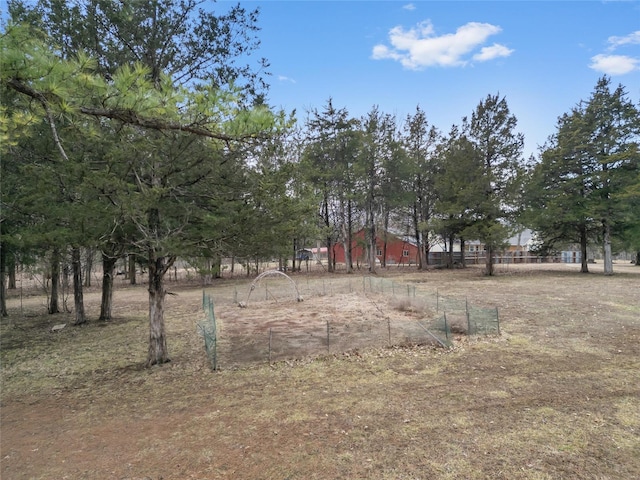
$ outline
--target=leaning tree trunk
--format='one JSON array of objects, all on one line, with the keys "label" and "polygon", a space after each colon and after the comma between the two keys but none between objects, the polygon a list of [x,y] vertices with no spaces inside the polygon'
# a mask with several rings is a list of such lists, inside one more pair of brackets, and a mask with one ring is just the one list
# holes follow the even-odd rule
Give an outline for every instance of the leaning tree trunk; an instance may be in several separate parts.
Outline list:
[{"label": "leaning tree trunk", "polygon": [[51,295],[49,300],[48,313],[53,314],[60,313],[59,304],[59,298],[60,270],[60,253],[57,247],[53,250],[50,267],[51,269]]},{"label": "leaning tree trunk", "polygon": [[382,267],[385,268],[387,267],[386,262],[387,256],[388,242],[388,238],[387,234],[389,230],[389,224],[390,218],[389,220],[390,214],[388,208],[385,213],[384,220],[383,244],[383,252],[381,264]]},{"label": "leaning tree trunk", "polygon": [[73,288],[74,294],[74,306],[75,318],[74,325],[80,325],[86,323],[86,319],[83,300],[82,266],[81,263],[80,247],[72,247]]},{"label": "leaning tree trunk", "polygon": [[103,277],[102,280],[102,291],[100,312],[99,321],[108,321],[112,319],[113,286],[114,279],[115,267],[118,258],[102,252]]}]

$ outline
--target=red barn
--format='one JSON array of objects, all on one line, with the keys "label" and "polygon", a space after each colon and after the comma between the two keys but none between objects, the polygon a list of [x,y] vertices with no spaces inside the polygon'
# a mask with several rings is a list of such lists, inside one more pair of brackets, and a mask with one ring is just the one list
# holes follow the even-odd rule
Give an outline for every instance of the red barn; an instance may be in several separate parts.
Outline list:
[{"label": "red barn", "polygon": [[[385,261],[386,265],[401,264],[416,264],[418,257],[418,249],[416,245],[406,240],[387,232],[378,232],[376,240],[377,250],[376,255],[381,264],[386,251]],[[367,263],[367,241],[365,237],[364,229],[353,234],[352,247],[352,260],[354,264],[358,264]],[[339,242],[333,246],[333,252],[336,263],[345,263],[345,255],[343,243]],[[386,250],[385,249],[385,238],[386,240]]]}]

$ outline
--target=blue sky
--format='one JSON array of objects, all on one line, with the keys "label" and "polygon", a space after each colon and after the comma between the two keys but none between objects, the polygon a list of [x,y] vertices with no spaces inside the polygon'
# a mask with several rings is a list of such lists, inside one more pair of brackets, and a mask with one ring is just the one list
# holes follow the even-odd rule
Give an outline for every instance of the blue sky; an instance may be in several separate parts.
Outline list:
[{"label": "blue sky", "polygon": [[489,94],[505,95],[512,113],[518,118],[518,130],[526,135],[525,154],[533,153],[555,129],[556,119],[582,99],[588,99],[599,77],[607,73],[615,84],[624,84],[633,102],[640,101],[640,1],[295,1],[241,1],[246,8],[259,7],[261,12],[259,19],[261,47],[258,54],[270,60],[270,105],[296,111],[302,122],[311,108],[321,110],[331,96],[337,108],[346,108],[353,117],[363,116],[376,104],[383,112],[396,114],[400,122],[419,105],[426,113],[429,122],[445,133],[464,116],[470,116],[477,104]]}]

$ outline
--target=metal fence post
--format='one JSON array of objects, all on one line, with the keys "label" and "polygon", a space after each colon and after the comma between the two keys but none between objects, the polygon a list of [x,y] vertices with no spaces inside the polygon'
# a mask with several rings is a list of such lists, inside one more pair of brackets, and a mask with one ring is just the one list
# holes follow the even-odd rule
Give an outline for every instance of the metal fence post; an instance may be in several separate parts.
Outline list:
[{"label": "metal fence post", "polygon": [[330,329],[329,322],[327,319],[326,323],[327,329],[327,352],[330,353]]},{"label": "metal fence post", "polygon": [[445,335],[446,339],[449,340],[449,331],[446,314],[446,311],[444,311],[443,314],[444,321]]}]

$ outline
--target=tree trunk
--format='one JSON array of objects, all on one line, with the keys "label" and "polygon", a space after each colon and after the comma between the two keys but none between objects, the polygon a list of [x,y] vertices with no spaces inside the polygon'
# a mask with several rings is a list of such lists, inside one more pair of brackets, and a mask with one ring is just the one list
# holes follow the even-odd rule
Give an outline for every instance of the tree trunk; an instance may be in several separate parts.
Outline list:
[{"label": "tree trunk", "polygon": [[137,282],[136,277],[136,258],[135,254],[129,254],[128,256],[129,272],[129,276],[130,284],[135,286]]},{"label": "tree trunk", "polygon": [[74,325],[80,325],[86,323],[86,319],[83,300],[82,266],[81,261],[80,247],[73,247],[72,252],[73,287],[74,295],[74,306],[75,318]]},{"label": "tree trunk", "polygon": [[586,228],[582,226],[580,233],[580,238],[581,260],[581,273],[589,273],[588,267],[587,248],[587,239]]},{"label": "tree trunk", "polygon": [[292,271],[295,272],[296,270],[296,266],[297,252],[298,248],[297,239],[294,238],[293,241],[293,247],[292,266]]},{"label": "tree trunk", "polygon": [[422,241],[424,253],[423,252],[424,260],[424,269],[428,268],[429,264],[430,250],[431,247],[429,237],[429,233],[428,231],[424,231],[422,232],[423,242]]},{"label": "tree trunk", "polygon": [[173,260],[168,260],[163,256],[155,258],[155,251],[150,248],[149,255],[149,323],[150,327],[148,356],[146,364],[148,368],[153,365],[166,363],[170,361],[167,345],[164,318],[164,303],[166,292],[164,285],[164,277],[167,270],[173,264]]},{"label": "tree trunk", "polygon": [[86,256],[84,268],[84,287],[91,287],[91,274],[93,269],[94,257],[94,248],[86,248]]},{"label": "tree trunk", "polygon": [[385,232],[383,239],[382,252],[381,267],[386,269],[387,265],[386,266],[387,253],[388,243],[386,233]]},{"label": "tree trunk", "polygon": [[0,315],[4,317],[8,315],[6,305],[6,284],[5,279],[6,259],[5,249],[0,242]]},{"label": "tree trunk", "polygon": [[349,198],[347,206],[347,230],[349,253],[349,263],[350,271],[353,271],[353,216],[352,211],[353,207],[351,198],[350,200]]},{"label": "tree trunk", "polygon": [[611,234],[611,229],[610,224],[606,219],[603,223],[603,245],[604,267],[604,275],[613,275],[613,261],[612,257]]},{"label": "tree trunk", "polygon": [[[214,273],[214,278],[218,279],[223,277],[222,276],[222,258],[219,254],[215,254],[214,257],[213,261]],[[177,274],[177,268],[176,270],[174,266],[174,270],[176,274],[175,277],[176,282],[178,281]]]},{"label": "tree trunk", "polygon": [[640,251],[637,251],[636,253],[635,266],[640,266]]},{"label": "tree trunk", "polygon": [[103,268],[102,289],[101,303],[99,321],[110,321],[112,317],[113,287],[115,268],[116,263],[118,259],[117,257],[108,255],[104,252],[102,252],[102,264]]},{"label": "tree trunk", "polygon": [[492,246],[488,245],[486,246],[485,263],[485,275],[489,276],[493,276],[494,272],[494,264],[493,260],[494,254],[494,250]]},{"label": "tree trunk", "polygon": [[15,290],[17,288],[16,283],[16,269],[17,267],[14,254],[11,259],[6,266],[7,273],[8,277],[8,284],[7,288],[11,290]]},{"label": "tree trunk", "polygon": [[386,269],[387,250],[388,244],[387,232],[389,231],[389,213],[388,209],[385,213],[384,221],[383,244],[381,266]]},{"label": "tree trunk", "polygon": [[328,272],[333,272],[335,268],[334,258],[332,244],[332,240],[330,232],[330,219],[329,214],[328,199],[325,185],[325,194],[323,199],[323,203],[322,207],[324,224],[326,228],[328,233],[326,239],[327,254],[328,266]]},{"label": "tree trunk", "polygon": [[55,247],[52,253],[50,269],[51,275],[51,295],[49,300],[48,313],[51,314],[55,314],[60,313],[59,304],[59,298],[60,270],[60,253],[57,247]]},{"label": "tree trunk", "polygon": [[413,213],[412,218],[415,235],[418,254],[418,269],[421,270],[426,266],[424,262],[424,253],[422,244],[421,233],[419,226],[418,211],[417,206],[414,202],[413,209]]},{"label": "tree trunk", "polygon": [[369,255],[369,272],[375,274],[376,270],[377,248],[375,223],[372,210],[370,211],[369,226],[368,225]]},{"label": "tree trunk", "polygon": [[452,269],[454,265],[454,254],[453,249],[454,239],[454,235],[450,233],[448,240],[448,256],[447,267],[448,269]]},{"label": "tree trunk", "polygon": [[351,248],[350,221],[349,217],[350,215],[350,201],[346,201],[346,207],[344,198],[341,198],[339,202],[339,215],[341,235],[344,253],[344,257],[346,273],[352,273],[353,269],[353,264],[351,256],[352,253]]},{"label": "tree trunk", "polygon": [[352,266],[351,251],[350,236],[345,222],[342,222],[342,228],[343,248],[345,257],[345,261],[346,273],[349,274],[353,272]]},{"label": "tree trunk", "polygon": [[460,258],[461,266],[466,269],[465,247],[465,241],[462,237],[460,240],[461,250],[461,254]]}]

